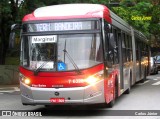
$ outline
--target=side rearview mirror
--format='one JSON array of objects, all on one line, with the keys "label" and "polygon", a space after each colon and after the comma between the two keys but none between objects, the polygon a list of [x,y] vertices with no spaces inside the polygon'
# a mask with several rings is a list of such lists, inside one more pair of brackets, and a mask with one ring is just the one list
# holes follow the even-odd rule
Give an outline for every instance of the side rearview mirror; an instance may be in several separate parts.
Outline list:
[{"label": "side rearview mirror", "polygon": [[111,25],[109,24],[105,24],[105,26],[104,26],[106,31],[108,31],[108,33],[109,33],[111,29]]},{"label": "side rearview mirror", "polygon": [[15,36],[15,30],[20,29],[21,29],[21,25],[19,24],[15,24],[11,25],[11,32],[9,38],[9,48],[14,48]]}]

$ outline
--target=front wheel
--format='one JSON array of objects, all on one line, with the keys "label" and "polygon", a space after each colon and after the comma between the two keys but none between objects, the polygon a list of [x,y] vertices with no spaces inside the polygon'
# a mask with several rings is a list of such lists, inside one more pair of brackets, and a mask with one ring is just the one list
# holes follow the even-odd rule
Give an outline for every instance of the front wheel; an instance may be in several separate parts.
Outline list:
[{"label": "front wheel", "polygon": [[[103,107],[112,108],[114,106],[115,102],[115,98],[112,98],[114,99],[107,104],[106,101],[103,105]],[[115,91],[114,90],[114,92],[115,92]]]},{"label": "front wheel", "polygon": [[158,74],[158,69],[156,67],[156,74]]},{"label": "front wheel", "polygon": [[113,100],[107,104],[107,107],[112,108],[114,106],[115,102],[115,101],[118,97],[118,79],[116,77],[115,82],[115,84],[113,96]]}]

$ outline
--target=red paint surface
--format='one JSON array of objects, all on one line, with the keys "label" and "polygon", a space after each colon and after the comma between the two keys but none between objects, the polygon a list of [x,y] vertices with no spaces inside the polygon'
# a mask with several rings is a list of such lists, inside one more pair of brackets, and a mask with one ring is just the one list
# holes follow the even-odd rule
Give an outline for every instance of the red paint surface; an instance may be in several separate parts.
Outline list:
[{"label": "red paint surface", "polygon": [[37,76],[35,76],[33,71],[28,70],[20,66],[20,73],[24,74],[23,75],[31,80],[31,86],[36,87],[47,88],[54,87],[58,86],[56,87],[81,87],[86,86],[89,84],[85,82],[81,82],[81,80],[85,79],[90,76],[93,75],[98,72],[104,69],[104,65],[103,64],[99,64],[101,65],[98,65],[94,67],[80,71],[83,73],[79,74],[78,73],[74,71],[66,72],[39,72]]}]

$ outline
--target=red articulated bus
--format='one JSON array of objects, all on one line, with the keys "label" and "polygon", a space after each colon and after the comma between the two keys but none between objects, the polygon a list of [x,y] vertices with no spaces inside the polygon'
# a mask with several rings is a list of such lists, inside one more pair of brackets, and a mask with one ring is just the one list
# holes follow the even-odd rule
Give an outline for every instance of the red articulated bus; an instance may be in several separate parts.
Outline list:
[{"label": "red articulated bus", "polygon": [[[149,62],[150,50],[145,36],[140,32],[134,29],[123,20],[107,8],[106,6],[97,4],[64,4],[62,5],[56,5],[38,8],[32,13],[25,16],[22,21],[22,25],[18,27],[22,29],[21,30],[20,68],[19,66],[20,74],[20,85],[22,104],[27,105],[72,105],[103,104],[112,107],[116,98],[117,98],[124,93],[129,93],[132,85],[134,85],[137,81],[144,80],[149,72]],[[12,28],[13,31],[19,26],[15,24]]]}]

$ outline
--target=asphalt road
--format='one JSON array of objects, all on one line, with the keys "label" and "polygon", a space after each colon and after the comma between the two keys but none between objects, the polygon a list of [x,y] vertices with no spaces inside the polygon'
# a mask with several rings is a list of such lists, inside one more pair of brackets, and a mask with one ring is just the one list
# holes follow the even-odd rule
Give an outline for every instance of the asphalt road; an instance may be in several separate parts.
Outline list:
[{"label": "asphalt road", "polygon": [[[117,99],[115,104],[113,108],[102,108],[96,105],[92,106],[59,106],[49,107],[47,108],[43,106],[24,106],[21,104],[20,93],[18,89],[14,87],[12,89],[8,90],[0,90],[0,107],[1,113],[0,115],[2,115],[2,111],[3,111],[3,115],[6,114],[6,110],[10,112],[18,115],[19,114],[19,116],[11,116],[13,117],[7,116],[0,116],[0,118],[17,118],[22,118],[21,116],[29,113],[30,117],[27,117],[30,119],[37,115],[35,113],[33,114],[32,112],[37,112],[38,117],[36,118],[43,118],[64,119],[86,119],[90,118],[95,119],[117,119],[121,118],[126,119],[160,119],[160,71],[159,74],[155,75],[148,76],[146,81],[143,83],[139,83],[133,86],[130,94],[125,94],[121,96]],[[15,113],[17,109],[19,113]],[[152,115],[147,115],[150,114]]]}]

